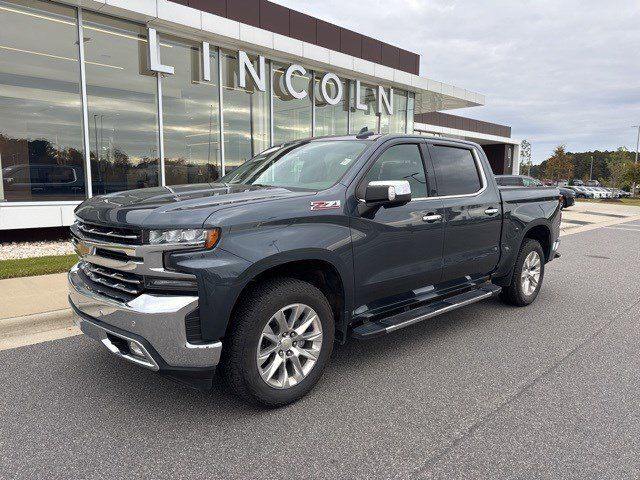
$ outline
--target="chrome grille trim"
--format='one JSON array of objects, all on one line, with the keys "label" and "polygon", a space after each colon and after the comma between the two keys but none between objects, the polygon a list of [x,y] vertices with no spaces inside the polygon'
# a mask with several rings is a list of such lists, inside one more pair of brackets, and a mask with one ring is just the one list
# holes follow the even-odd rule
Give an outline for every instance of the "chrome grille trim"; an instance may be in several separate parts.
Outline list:
[{"label": "chrome grille trim", "polygon": [[79,267],[81,270],[91,281],[109,288],[133,295],[138,295],[144,291],[144,283],[142,278],[138,278],[136,275],[117,272],[85,262],[80,262]]},{"label": "chrome grille trim", "polygon": [[81,221],[77,221],[76,225],[79,231],[83,232],[88,238],[97,238],[99,240],[105,240],[105,238],[117,240],[125,244],[140,244],[142,240],[142,233],[133,229],[123,228],[115,228],[86,223]]}]

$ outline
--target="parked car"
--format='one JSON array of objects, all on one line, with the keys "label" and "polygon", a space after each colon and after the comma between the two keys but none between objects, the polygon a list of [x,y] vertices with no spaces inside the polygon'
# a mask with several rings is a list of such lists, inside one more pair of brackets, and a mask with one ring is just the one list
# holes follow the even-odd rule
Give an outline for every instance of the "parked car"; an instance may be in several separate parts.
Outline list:
[{"label": "parked car", "polygon": [[584,186],[584,182],[582,180],[578,179],[573,179],[571,183],[572,186]]},{"label": "parked car", "polygon": [[566,187],[558,187],[560,194],[560,202],[563,209],[575,205],[575,200],[576,194],[574,190],[570,188]]},{"label": "parked car", "polygon": [[589,186],[585,187],[584,188],[589,191],[593,194],[593,198],[598,199],[603,198],[603,194],[595,187],[587,187]]},{"label": "parked car", "polygon": [[600,182],[597,180],[589,180],[586,182],[586,186],[596,187],[600,186]]},{"label": "parked car", "polygon": [[[495,175],[496,181],[499,186],[524,187],[543,187],[542,182],[529,176],[521,175]],[[558,187],[560,194],[560,201],[562,208],[566,208],[575,204],[575,192],[571,189],[567,187]]]},{"label": "parked car", "polygon": [[84,189],[85,189],[83,172],[81,167],[70,165],[44,164],[18,164],[2,168],[2,182],[5,195],[8,199],[16,201],[71,199],[75,197],[84,197]]},{"label": "parked car", "polygon": [[600,187],[592,187],[598,190],[601,194],[601,198],[612,198],[612,195],[610,190],[604,187]]},{"label": "parked car", "polygon": [[595,198],[595,194],[591,190],[586,187],[582,186],[569,186],[571,187],[567,187],[575,192],[575,197],[578,198]]},{"label": "parked car", "polygon": [[95,339],[124,360],[203,388],[211,386],[215,365],[239,397],[272,406],[287,404],[305,395],[316,384],[329,361],[334,342],[381,336],[498,294],[510,305],[524,306],[534,302],[541,288],[546,264],[558,256],[560,217],[558,189],[498,187],[481,146],[464,141],[403,135],[376,135],[363,131],[358,136],[324,137],[287,143],[251,159],[215,183],[142,189],[94,197],[75,208],[77,220],[70,230],[81,259],[68,273],[70,302],[82,332]]}]

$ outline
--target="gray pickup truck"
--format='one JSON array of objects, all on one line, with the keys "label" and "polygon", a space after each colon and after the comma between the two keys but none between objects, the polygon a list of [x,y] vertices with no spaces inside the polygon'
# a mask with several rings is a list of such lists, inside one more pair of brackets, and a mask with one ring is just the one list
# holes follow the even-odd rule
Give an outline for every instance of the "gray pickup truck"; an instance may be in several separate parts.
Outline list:
[{"label": "gray pickup truck", "polygon": [[284,405],[308,393],[323,373],[335,342],[381,336],[498,294],[509,305],[526,306],[535,300],[541,287],[546,264],[557,256],[561,212],[557,188],[499,188],[480,146],[462,141],[401,135],[374,135],[367,131],[356,136],[314,138],[273,147],[228,173],[218,183],[142,189],[94,197],[78,206],[71,234],[81,261],[69,271],[69,299],[82,331],[123,359],[200,388],[211,387],[216,367],[237,394],[269,406]]}]

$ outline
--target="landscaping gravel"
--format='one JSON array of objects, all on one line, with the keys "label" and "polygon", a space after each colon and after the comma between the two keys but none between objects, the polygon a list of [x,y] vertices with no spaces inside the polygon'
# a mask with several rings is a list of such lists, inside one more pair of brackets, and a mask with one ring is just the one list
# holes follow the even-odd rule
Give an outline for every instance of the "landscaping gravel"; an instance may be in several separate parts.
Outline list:
[{"label": "landscaping gravel", "polygon": [[59,241],[47,241],[25,242],[14,242],[0,243],[0,260],[20,259],[25,258],[74,254],[74,248],[69,240],[61,240]]}]

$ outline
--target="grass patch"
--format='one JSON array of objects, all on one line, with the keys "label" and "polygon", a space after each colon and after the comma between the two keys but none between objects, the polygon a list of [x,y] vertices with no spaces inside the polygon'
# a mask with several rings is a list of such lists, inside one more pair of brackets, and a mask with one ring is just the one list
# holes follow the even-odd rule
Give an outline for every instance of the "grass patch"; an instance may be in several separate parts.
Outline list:
[{"label": "grass patch", "polygon": [[640,197],[634,197],[632,198],[610,199],[584,199],[580,198],[580,199],[576,198],[576,201],[580,202],[595,203],[605,203],[621,205],[640,206]]},{"label": "grass patch", "polygon": [[38,257],[21,259],[4,260],[0,261],[0,279],[41,275],[64,272],[69,270],[78,260],[76,253],[71,255]]}]

